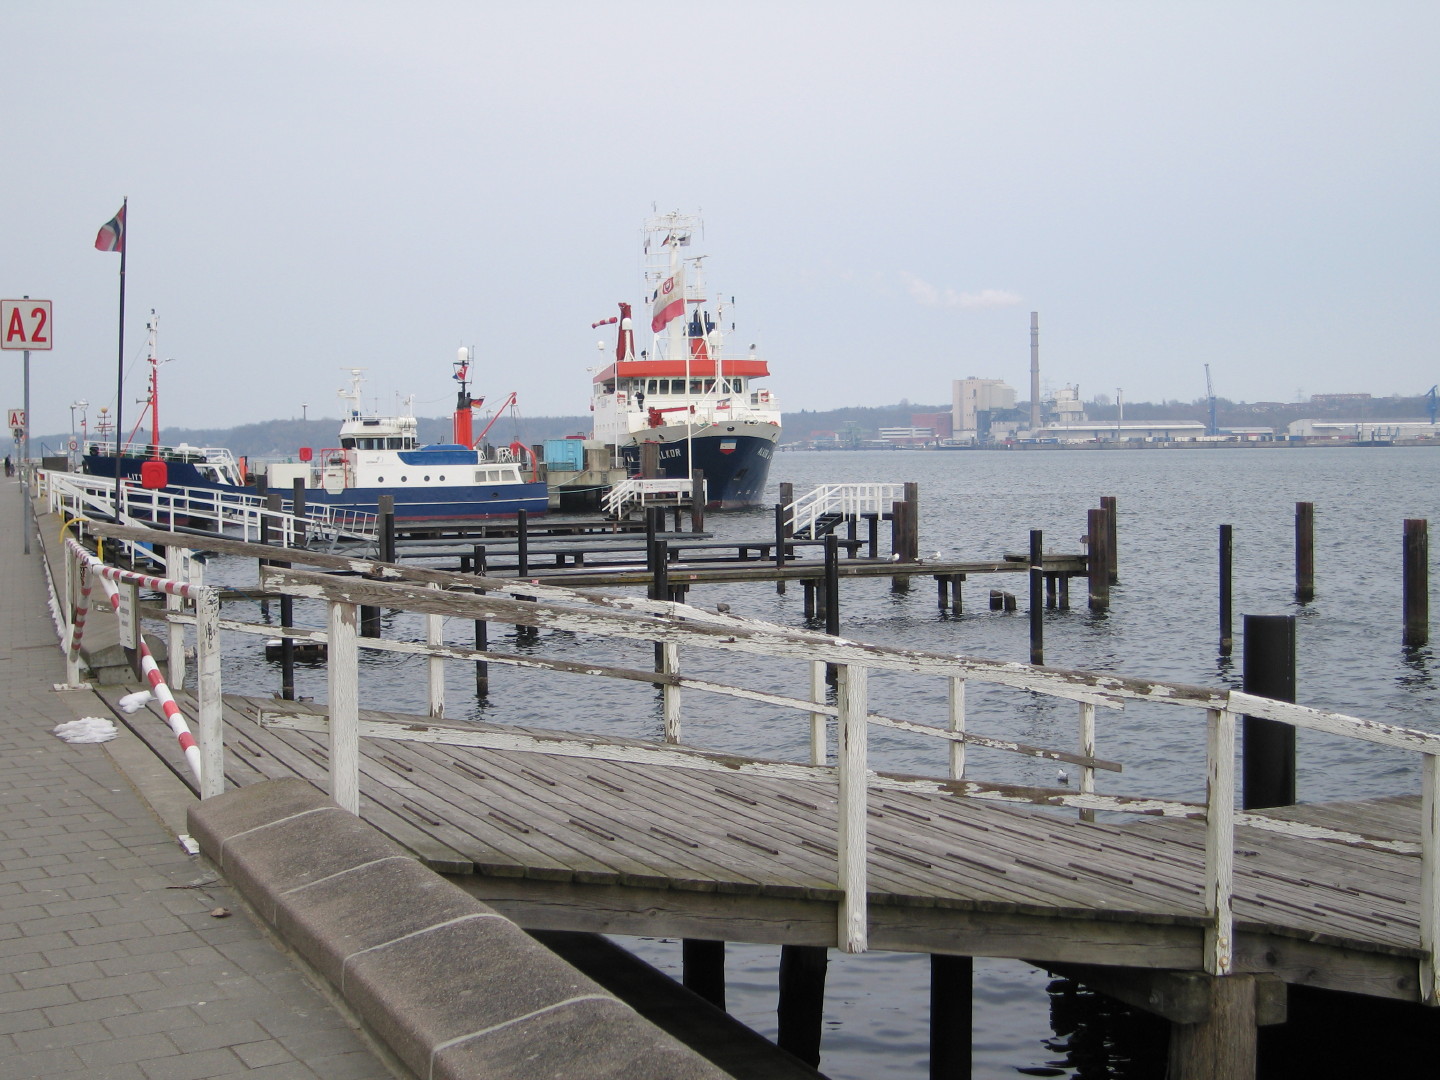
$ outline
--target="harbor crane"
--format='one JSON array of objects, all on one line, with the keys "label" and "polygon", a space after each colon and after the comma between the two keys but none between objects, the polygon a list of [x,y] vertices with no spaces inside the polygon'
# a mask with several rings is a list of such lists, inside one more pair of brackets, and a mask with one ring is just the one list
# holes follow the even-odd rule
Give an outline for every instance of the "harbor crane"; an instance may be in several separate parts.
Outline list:
[{"label": "harbor crane", "polygon": [[1208,412],[1207,435],[1213,436],[1219,434],[1216,416],[1216,402],[1211,381],[1210,366],[1207,362],[1205,368]]}]

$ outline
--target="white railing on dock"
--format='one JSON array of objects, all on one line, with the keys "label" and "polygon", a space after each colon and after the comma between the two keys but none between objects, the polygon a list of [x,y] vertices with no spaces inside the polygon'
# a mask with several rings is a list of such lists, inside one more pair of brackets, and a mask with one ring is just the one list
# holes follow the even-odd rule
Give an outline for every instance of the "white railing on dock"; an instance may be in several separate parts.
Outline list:
[{"label": "white railing on dock", "polygon": [[[621,518],[633,507],[644,508],[651,505],[661,504],[669,506],[688,502],[694,489],[693,481],[685,478],[651,478],[629,477],[611,487],[602,498],[601,508],[603,513]],[[702,485],[702,500],[705,496],[705,490]]]},{"label": "white railing on dock", "polygon": [[[342,807],[358,812],[361,737],[397,739],[660,764],[805,782],[832,777],[838,782],[837,833],[838,945],[851,952],[867,949],[867,814],[869,790],[897,790],[1018,804],[1205,820],[1204,967],[1215,976],[1232,972],[1235,827],[1242,826],[1299,838],[1362,846],[1420,857],[1419,966],[1421,999],[1440,1005],[1440,736],[1233,691],[866,644],[667,602],[572,591],[553,586],[296,552],[290,562],[349,572],[346,576],[272,566],[260,567],[263,592],[321,602],[327,612],[324,626],[273,627],[220,620],[221,630],[328,643],[329,717],[298,713],[269,715],[270,726],[328,733],[331,793]],[[651,746],[575,737],[560,739],[518,732],[483,732],[392,722],[360,721],[358,651],[362,648],[428,657],[431,717],[444,717],[443,680],[435,677],[436,658],[624,680],[664,687],[664,740]],[[1236,717],[1242,714],[1419,754],[1424,760],[1420,843],[1370,836],[1235,810]],[[1131,702],[1180,707],[1205,716],[1206,798],[1204,803],[1097,791],[1097,773],[1120,771],[1120,764],[1096,757],[1096,708],[1121,709]],[[810,723],[811,762],[748,761],[681,745],[681,691],[703,692],[802,714]],[[444,645],[444,620],[487,621],[665,646],[663,672]],[[1078,750],[1040,747],[966,730],[967,697],[977,685],[1005,687],[1073,702],[1078,709]],[[681,652],[696,649],[796,661],[807,674],[803,696],[731,685],[681,673]],[[870,710],[870,671],[926,676],[948,680],[948,712],[943,725],[891,717]],[[972,746],[1069,764],[1080,772],[1077,789],[1025,787],[972,778],[965,753]],[[875,772],[868,763],[870,728],[930,737],[949,747],[946,775],[929,778]],[[425,615],[426,640],[404,641],[358,637],[361,604]],[[93,532],[138,541],[174,542],[163,534],[96,523]],[[217,539],[213,547],[223,553],[263,558],[268,549]],[[835,704],[825,701],[823,671],[830,664],[837,672]],[[833,722],[837,740],[833,764],[828,756],[826,729]],[[206,760],[222,761],[220,748],[212,746]],[[195,621],[185,614],[168,613],[172,621]],[[202,725],[201,741],[219,736]],[[219,694],[218,680],[199,694]]]},{"label": "white railing on dock", "polygon": [[[150,523],[157,529],[172,528],[178,523],[208,528],[255,543],[266,529],[273,543],[298,547],[317,540],[374,543],[378,536],[378,515],[323,505],[307,506],[303,515],[294,515],[292,498],[282,498],[280,511],[268,510],[266,498],[252,493],[172,484],[162,489],[148,489],[132,482],[125,482],[123,498],[127,524]],[[47,494],[51,512],[85,516],[89,514],[113,516],[115,480],[83,473],[41,473],[42,490]]]},{"label": "white railing on dock", "polygon": [[817,521],[832,515],[845,519],[890,513],[894,503],[904,498],[904,483],[853,483],[822,485],[803,495],[783,510],[784,517],[790,524],[793,535],[813,537]]}]

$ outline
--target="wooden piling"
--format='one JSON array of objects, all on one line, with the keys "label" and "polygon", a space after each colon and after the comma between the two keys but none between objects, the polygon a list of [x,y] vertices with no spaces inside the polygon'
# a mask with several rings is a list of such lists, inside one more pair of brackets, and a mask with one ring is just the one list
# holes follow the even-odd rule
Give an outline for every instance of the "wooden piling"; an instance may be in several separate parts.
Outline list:
[{"label": "wooden piling", "polygon": [[725,941],[684,938],[682,942],[682,985],[719,1009],[724,1010],[726,1006],[725,960]]},{"label": "wooden piling", "polygon": [[1092,612],[1105,612],[1109,605],[1109,592],[1108,513],[1102,508],[1095,508],[1088,511],[1088,553],[1087,560],[1089,595],[1089,607]]},{"label": "wooden piling", "polygon": [[828,965],[828,951],[822,946],[782,945],[779,972],[779,990],[777,1012],[778,1026],[777,1045],[810,1066],[819,1066],[825,983]]},{"label": "wooden piling", "polygon": [[640,474],[642,478],[659,478],[660,474],[659,461],[659,454],[660,446],[658,442],[648,441],[640,444]]},{"label": "wooden piling", "polygon": [[1118,520],[1117,499],[1113,496],[1105,496],[1100,498],[1101,508],[1105,510],[1107,515],[1107,560],[1109,583],[1114,584],[1119,582],[1118,569]]},{"label": "wooden piling", "polygon": [[1232,616],[1233,612],[1233,568],[1232,525],[1223,523],[1219,528],[1219,653],[1223,656],[1229,656],[1233,648]]},{"label": "wooden piling", "polygon": [[825,537],[824,554],[825,562],[824,585],[825,633],[838,636],[840,629],[839,580],[839,539],[832,533]]},{"label": "wooden piling", "polygon": [[[476,695],[481,699],[487,696],[489,691],[488,670],[488,661],[476,660],[475,665]],[[474,646],[477,651],[488,651],[488,620],[476,619],[474,623]],[[473,572],[478,576],[485,576],[488,568],[486,563],[487,555],[485,545],[473,545],[472,560]]]},{"label": "wooden piling", "polygon": [[306,539],[305,527],[303,522],[306,512],[306,486],[304,478],[296,478],[292,486],[292,512],[296,519],[295,538],[295,546],[304,546]]},{"label": "wooden piling", "polygon": [[1169,1062],[1167,1076],[1172,1080],[1210,1080],[1221,1077],[1237,1080],[1252,1080],[1256,1075],[1257,1036],[1255,976],[1237,973],[1224,976],[1210,976],[1205,981],[1209,999],[1208,1018],[1196,1023],[1172,1023],[1170,1031]]},{"label": "wooden piling", "polygon": [[[786,523],[785,508],[784,503],[777,503],[774,509],[774,560],[777,570],[783,569],[786,559],[786,548],[785,541],[788,535]],[[783,595],[786,590],[786,583],[782,578],[776,581],[776,593]]]},{"label": "wooden piling", "polygon": [[1035,664],[1044,664],[1043,625],[1044,612],[1043,589],[1043,534],[1041,530],[1031,530],[1029,536],[1029,611],[1030,663]]},{"label": "wooden piling", "polygon": [[696,533],[703,532],[705,523],[706,495],[705,478],[703,470],[693,470],[691,478],[690,514],[691,520],[691,532]]},{"label": "wooden piling", "polygon": [[1309,502],[1297,502],[1295,508],[1295,597],[1298,602],[1307,603],[1313,600],[1315,595],[1314,576],[1315,571],[1314,556],[1314,504]]},{"label": "wooden piling", "polygon": [[[1296,800],[1295,766],[1296,728],[1281,722],[1247,715],[1243,717],[1242,768],[1242,805],[1244,810],[1293,805]],[[1296,621],[1293,615],[1245,615],[1243,622],[1243,688],[1246,693],[1288,702],[1296,701]]]},{"label": "wooden piling", "polygon": [[378,500],[378,529],[379,557],[382,562],[394,563],[396,559],[394,495],[381,495]]},{"label": "wooden piling", "polygon": [[972,957],[932,954],[930,980],[930,1080],[969,1080],[972,1069],[973,961]]},{"label": "wooden piling", "polygon": [[516,535],[517,549],[517,576],[522,578],[529,575],[528,534],[528,511],[521,509],[517,511]]},{"label": "wooden piling", "polygon": [[[295,700],[295,658],[294,639],[283,635],[281,641],[281,686],[280,695],[282,700]],[[293,625],[293,596],[281,594],[279,605],[280,622],[283,628]],[[281,507],[281,498],[279,493],[266,493],[266,511],[280,512]],[[262,514],[261,533],[261,543],[267,543],[266,528],[269,520]],[[273,561],[269,564],[288,568],[291,564],[286,562]]]},{"label": "wooden piling", "polygon": [[1403,643],[1406,648],[1418,648],[1428,644],[1428,519],[1405,519],[1404,524],[1403,551],[1403,618],[1404,626]]}]

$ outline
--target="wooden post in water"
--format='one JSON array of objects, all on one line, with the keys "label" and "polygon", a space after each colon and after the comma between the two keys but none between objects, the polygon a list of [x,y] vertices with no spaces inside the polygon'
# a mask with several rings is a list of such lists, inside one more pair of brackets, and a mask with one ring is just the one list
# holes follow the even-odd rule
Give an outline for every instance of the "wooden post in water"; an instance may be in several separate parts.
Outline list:
[{"label": "wooden post in water", "polygon": [[1029,606],[1030,662],[1034,664],[1044,664],[1043,624],[1044,612],[1043,589],[1043,531],[1031,530],[1029,536]]},{"label": "wooden post in water", "polygon": [[1109,609],[1109,596],[1108,513],[1102,508],[1088,510],[1088,549],[1087,562],[1089,593],[1089,607],[1092,612],[1103,612]]},{"label": "wooden post in water", "polygon": [[528,541],[528,512],[521,508],[517,513],[516,537],[517,541],[517,576],[522,578],[528,576],[529,572]]},{"label": "wooden post in water", "polygon": [[1314,504],[1310,502],[1297,502],[1295,509],[1295,570],[1296,580],[1295,597],[1298,602],[1307,603],[1313,600],[1315,595],[1314,576],[1315,571],[1314,556]]},{"label": "wooden post in water", "polygon": [[1107,513],[1107,561],[1109,582],[1113,584],[1118,583],[1118,522],[1117,499],[1113,496],[1105,496],[1100,499],[1101,506]]},{"label": "wooden post in water", "polygon": [[[651,576],[649,598],[653,600],[670,600],[670,586],[668,576],[668,542],[663,539],[656,539],[647,544],[647,559]],[[654,644],[655,670],[660,673],[666,670],[666,646],[660,642]]]},{"label": "wooden post in water", "polygon": [[725,942],[712,940],[682,938],[682,985],[721,1010],[726,1008],[725,979]]},{"label": "wooden post in water", "polygon": [[[269,545],[271,541],[271,520],[268,513],[262,513],[260,517],[258,542],[262,545]],[[262,594],[259,605],[262,618],[268,621],[270,613],[269,598]],[[279,509],[280,498],[278,494],[267,497],[267,511]],[[260,559],[256,561],[259,567],[265,566],[268,560]]]},{"label": "wooden post in water", "polygon": [[782,945],[779,973],[779,989],[777,1011],[778,1027],[777,1046],[813,1067],[819,1065],[826,975],[828,966],[828,949],[816,946]]},{"label": "wooden post in water", "polygon": [[788,537],[793,535],[793,521],[790,517],[790,508],[794,502],[794,485],[790,482],[780,482],[779,487],[779,504],[784,512],[782,516],[785,521],[785,531],[784,535]]},{"label": "wooden post in water", "polygon": [[[1293,805],[1296,800],[1295,765],[1296,732],[1293,726],[1277,721],[1247,715],[1243,717],[1242,779],[1242,808],[1251,809]],[[1293,615],[1245,615],[1243,627],[1243,688],[1246,693],[1288,702],[1296,701],[1296,621]]]},{"label": "wooden post in water", "polygon": [[[774,558],[776,569],[783,569],[786,559],[786,547],[785,542],[788,535],[784,504],[779,502],[774,509]],[[778,579],[776,585],[776,592],[783,595],[786,590],[786,582],[782,579]]]},{"label": "wooden post in water", "polygon": [[1169,1060],[1167,1075],[1171,1080],[1211,1080],[1222,1077],[1243,1080],[1256,1077],[1257,1036],[1255,975],[1236,973],[1224,976],[1207,976],[1203,981],[1208,993],[1208,1017],[1204,1020],[1191,1024],[1172,1023],[1170,1027]]},{"label": "wooden post in water", "polygon": [[930,1016],[930,1080],[970,1080],[972,1067],[973,957],[931,954]]},{"label": "wooden post in water", "polygon": [[[475,664],[476,690],[477,698],[483,698],[488,695],[488,662],[477,660]],[[488,650],[488,620],[478,619],[474,621],[474,648],[479,651]],[[472,559],[473,572],[478,576],[485,576],[487,570],[485,545],[474,545]]]},{"label": "wooden post in water", "polygon": [[642,478],[656,478],[660,477],[659,458],[660,444],[649,440],[640,444],[640,474]]},{"label": "wooden post in water", "polygon": [[825,633],[838,636],[840,629],[839,580],[839,539],[832,533],[825,537],[824,552],[825,563],[824,578],[824,608],[826,624]]},{"label": "wooden post in water", "polygon": [[1403,610],[1404,628],[1403,643],[1406,648],[1418,648],[1428,644],[1428,519],[1405,519],[1404,524],[1403,555]]},{"label": "wooden post in water", "polygon": [[706,497],[706,489],[704,471],[699,469],[692,471],[691,506],[691,531],[695,533],[703,532],[705,523]]},{"label": "wooden post in water", "polygon": [[391,563],[396,562],[394,495],[381,495],[378,500],[378,528],[379,556],[381,561]]},{"label": "wooden post in water", "polygon": [[1221,524],[1219,528],[1219,653],[1223,656],[1229,656],[1233,648],[1233,635],[1232,624],[1233,602],[1232,577],[1233,571],[1232,530],[1231,524]]}]

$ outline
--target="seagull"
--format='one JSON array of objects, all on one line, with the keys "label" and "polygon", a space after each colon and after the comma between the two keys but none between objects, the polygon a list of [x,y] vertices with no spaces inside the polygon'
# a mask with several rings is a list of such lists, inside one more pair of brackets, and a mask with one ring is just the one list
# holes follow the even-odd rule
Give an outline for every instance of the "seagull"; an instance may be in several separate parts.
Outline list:
[{"label": "seagull", "polygon": [[717,612],[722,614],[727,613],[731,610],[730,605],[726,603],[716,603],[715,609]]},{"label": "seagull", "polygon": [[896,552],[897,553],[892,553],[891,560],[893,562],[898,562],[902,559],[900,553]]},{"label": "seagull", "polygon": [[932,558],[933,561],[937,561],[941,560],[943,556],[942,552],[937,550],[937,551],[933,553]]},{"label": "seagull", "polygon": [[1067,772],[1063,768],[1058,770],[1057,771],[1057,780],[1063,785],[1069,785],[1069,777]]}]

